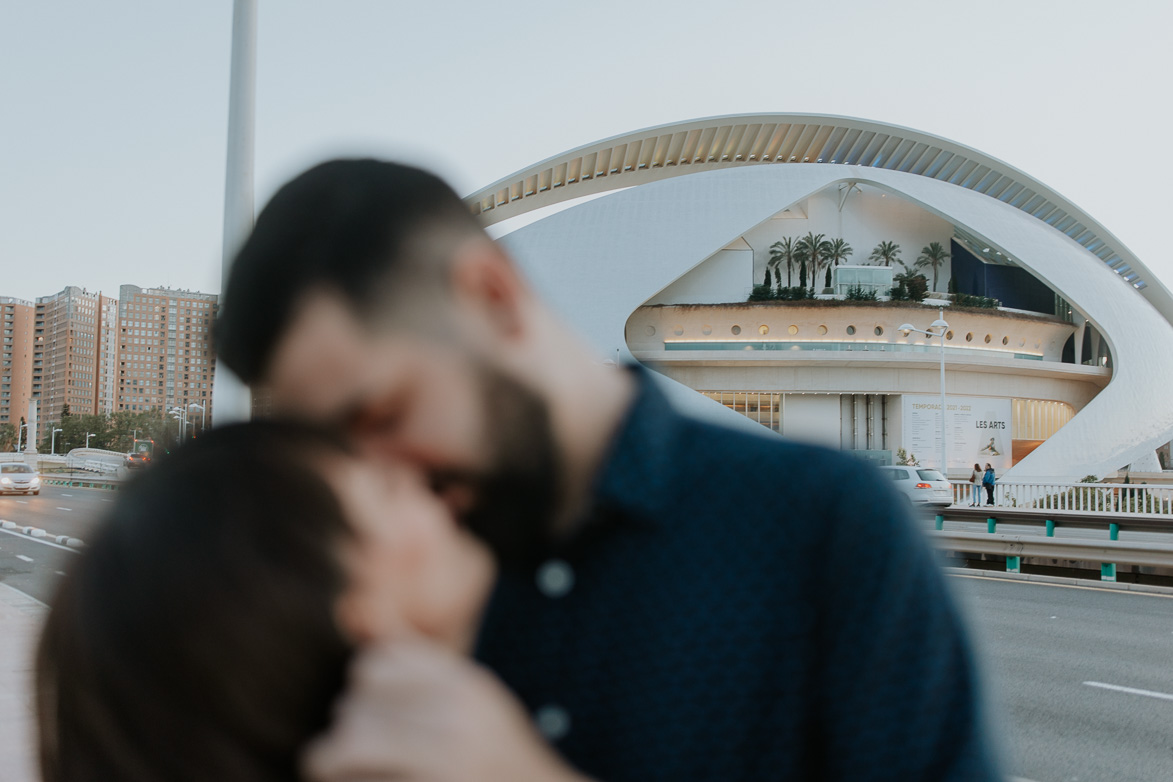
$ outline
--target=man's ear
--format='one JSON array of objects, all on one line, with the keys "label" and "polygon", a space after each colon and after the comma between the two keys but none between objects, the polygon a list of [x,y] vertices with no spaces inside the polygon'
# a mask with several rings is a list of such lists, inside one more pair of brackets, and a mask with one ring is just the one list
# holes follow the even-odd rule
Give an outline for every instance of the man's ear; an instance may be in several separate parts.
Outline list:
[{"label": "man's ear", "polygon": [[467,244],[456,253],[451,265],[451,282],[454,299],[461,310],[483,318],[496,333],[507,338],[515,338],[523,332],[522,306],[529,292],[513,261],[492,241],[478,241]]}]

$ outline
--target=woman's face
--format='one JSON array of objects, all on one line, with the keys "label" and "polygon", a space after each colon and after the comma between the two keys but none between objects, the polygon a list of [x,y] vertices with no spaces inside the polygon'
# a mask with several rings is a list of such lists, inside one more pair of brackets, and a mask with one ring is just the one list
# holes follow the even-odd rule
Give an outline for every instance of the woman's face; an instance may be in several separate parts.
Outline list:
[{"label": "woman's face", "polygon": [[354,539],[345,543],[341,554],[349,585],[338,606],[338,621],[343,632],[358,643],[389,640],[406,635],[421,635],[462,652],[470,652],[495,576],[495,566],[487,547],[457,524],[449,509],[427,488],[421,475],[405,465],[372,464],[348,457],[327,469],[327,477],[354,532]]}]

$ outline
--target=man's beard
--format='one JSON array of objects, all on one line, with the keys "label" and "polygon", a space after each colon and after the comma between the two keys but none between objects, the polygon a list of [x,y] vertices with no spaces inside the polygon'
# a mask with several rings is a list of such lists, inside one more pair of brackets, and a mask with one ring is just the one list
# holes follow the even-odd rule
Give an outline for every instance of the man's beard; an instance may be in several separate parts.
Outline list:
[{"label": "man's beard", "polygon": [[535,391],[499,370],[480,364],[477,372],[491,464],[481,473],[451,472],[432,474],[433,483],[441,493],[447,485],[470,489],[475,499],[472,506],[459,520],[490,547],[502,568],[515,570],[535,567],[547,554],[551,544],[553,518],[560,495],[561,461],[554,437],[548,404]]}]

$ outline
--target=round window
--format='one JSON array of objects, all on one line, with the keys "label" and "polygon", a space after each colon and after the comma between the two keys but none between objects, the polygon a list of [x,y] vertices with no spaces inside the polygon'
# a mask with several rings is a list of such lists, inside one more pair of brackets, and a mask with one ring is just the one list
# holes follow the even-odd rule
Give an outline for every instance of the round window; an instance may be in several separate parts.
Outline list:
[{"label": "round window", "polygon": [[676,325],[673,329],[673,333],[677,336],[681,336],[684,330],[681,325]]},{"label": "round window", "polygon": [[712,327],[709,325],[704,325],[702,328],[702,333],[707,336],[712,334]]},{"label": "round window", "polygon": [[741,328],[738,324],[731,327],[731,333],[736,336],[741,334]]},{"label": "round window", "polygon": [[988,334],[984,336],[984,341],[987,345],[988,344],[992,341],[992,335]]},{"label": "round window", "polygon": [[758,330],[760,335],[768,335],[769,331],[768,325],[764,324],[760,325]]},{"label": "round window", "polygon": [[824,325],[819,325],[817,331],[819,335],[826,335],[829,329]]},{"label": "round window", "polygon": [[846,329],[846,333],[849,335],[853,335],[857,332],[856,331],[855,327],[853,325],[849,325]]},{"label": "round window", "polygon": [[787,330],[790,335],[794,335],[798,334],[799,330],[797,326],[793,324],[789,326]]},{"label": "round window", "polygon": [[968,342],[972,342],[973,338],[973,334],[971,333],[967,333],[965,339]]},{"label": "round window", "polygon": [[947,341],[951,341],[952,340],[954,335],[952,331],[950,330],[948,331],[947,331],[945,336]]},{"label": "round window", "polygon": [[645,327],[645,332],[647,336],[654,336],[656,332],[655,326],[649,325]]},{"label": "round window", "polygon": [[876,336],[882,336],[884,332],[884,329],[880,326],[876,326],[873,331]]},{"label": "round window", "polygon": [[1005,346],[1009,344],[1009,338],[1005,336],[1004,336],[1002,340],[1002,344]]}]

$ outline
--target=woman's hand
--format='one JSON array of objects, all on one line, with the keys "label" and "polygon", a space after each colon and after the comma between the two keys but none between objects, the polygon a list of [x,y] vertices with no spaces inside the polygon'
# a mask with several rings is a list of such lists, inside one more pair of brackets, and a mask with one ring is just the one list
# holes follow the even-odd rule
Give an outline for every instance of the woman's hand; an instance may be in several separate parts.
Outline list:
[{"label": "woman's hand", "polygon": [[428,641],[412,639],[374,646],[361,652],[353,665],[351,685],[338,704],[334,724],[308,748],[302,764],[308,778],[317,782],[376,782],[380,780],[418,782],[589,782],[566,764],[540,737],[522,706],[491,672],[470,660]]}]

